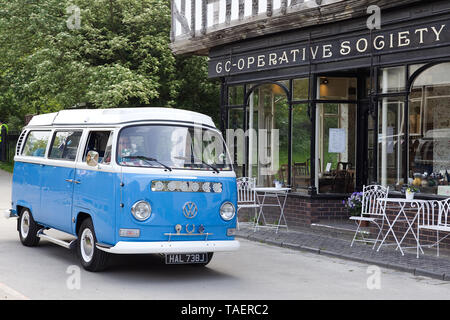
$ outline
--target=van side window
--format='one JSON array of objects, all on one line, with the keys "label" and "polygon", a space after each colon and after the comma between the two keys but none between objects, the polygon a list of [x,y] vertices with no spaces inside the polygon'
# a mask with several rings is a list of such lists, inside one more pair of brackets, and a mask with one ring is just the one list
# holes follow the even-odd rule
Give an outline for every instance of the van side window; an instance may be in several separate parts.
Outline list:
[{"label": "van side window", "polygon": [[49,158],[54,159],[68,160],[73,161],[75,160],[82,132],[80,131],[58,131],[60,132],[55,132],[50,152],[49,153]]},{"label": "van side window", "polygon": [[30,131],[27,137],[22,153],[23,156],[45,157],[45,152],[50,135],[50,131]]},{"label": "van side window", "polygon": [[113,132],[109,131],[91,131],[89,134],[88,140],[85,151],[83,157],[83,161],[86,161],[86,156],[89,151],[95,151],[99,153],[99,163],[106,164],[110,164],[111,158],[112,141],[113,137]]}]

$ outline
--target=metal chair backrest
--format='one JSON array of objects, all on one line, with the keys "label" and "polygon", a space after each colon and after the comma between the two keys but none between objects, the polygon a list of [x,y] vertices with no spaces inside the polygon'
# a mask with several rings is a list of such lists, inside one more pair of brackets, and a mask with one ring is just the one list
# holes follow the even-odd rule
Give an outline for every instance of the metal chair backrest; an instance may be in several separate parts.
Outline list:
[{"label": "metal chair backrest", "polygon": [[238,205],[241,204],[253,204],[257,202],[256,193],[257,192],[253,189],[256,185],[256,178],[246,177],[237,178],[238,203]]},{"label": "metal chair backrest", "polygon": [[[448,200],[439,201],[437,200],[429,200],[423,203],[423,208],[420,212],[418,222],[420,227],[438,226],[440,223],[443,210],[442,210],[445,206],[443,203]],[[448,211],[448,204],[447,206],[447,213]]]},{"label": "metal chair backrest", "polygon": [[383,198],[388,198],[389,187],[385,187],[378,185],[370,185],[368,186],[363,186],[362,203],[362,209],[361,211],[362,215],[384,215],[384,213],[381,209],[384,204],[376,199]]},{"label": "metal chair backrest", "polygon": [[449,198],[439,202],[439,207],[438,222],[439,226],[450,228],[450,216],[449,218],[450,210],[450,198]]}]

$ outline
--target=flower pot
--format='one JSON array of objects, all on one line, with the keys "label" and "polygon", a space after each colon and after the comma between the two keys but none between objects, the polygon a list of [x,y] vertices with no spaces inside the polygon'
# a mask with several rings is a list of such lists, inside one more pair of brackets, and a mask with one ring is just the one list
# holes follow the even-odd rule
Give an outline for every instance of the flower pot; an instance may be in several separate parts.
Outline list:
[{"label": "flower pot", "polygon": [[414,192],[412,192],[406,191],[405,194],[407,200],[413,200],[414,198]]}]

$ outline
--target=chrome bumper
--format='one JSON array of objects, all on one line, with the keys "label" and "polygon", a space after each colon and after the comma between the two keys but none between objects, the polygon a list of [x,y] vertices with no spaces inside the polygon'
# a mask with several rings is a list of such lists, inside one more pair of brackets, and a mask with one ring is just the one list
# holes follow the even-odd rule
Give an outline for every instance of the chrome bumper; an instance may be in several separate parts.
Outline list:
[{"label": "chrome bumper", "polygon": [[124,241],[120,241],[115,245],[111,247],[107,247],[102,245],[97,245],[97,248],[103,251],[116,254],[142,254],[165,253],[190,253],[213,252],[234,251],[239,249],[240,245],[239,241],[235,240],[226,240],[222,241],[182,241],[146,242]]}]

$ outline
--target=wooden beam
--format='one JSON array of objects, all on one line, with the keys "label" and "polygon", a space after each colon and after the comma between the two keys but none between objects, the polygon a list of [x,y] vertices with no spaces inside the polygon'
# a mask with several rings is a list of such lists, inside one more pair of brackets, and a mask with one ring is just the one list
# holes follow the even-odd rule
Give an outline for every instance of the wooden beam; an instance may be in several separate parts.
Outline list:
[{"label": "wooden beam", "polygon": [[367,7],[373,4],[378,5],[383,10],[395,7],[405,6],[414,3],[420,3],[422,0],[347,0],[319,7],[305,9],[298,11],[287,11],[286,15],[277,15],[270,18],[262,18],[261,15],[243,20],[246,22],[231,23],[231,0],[226,0],[226,24],[229,26],[222,29],[194,39],[175,41],[170,46],[174,54],[184,54],[188,53],[202,55],[207,55],[210,48],[234,42],[270,34],[313,26],[345,20],[358,17],[367,16]]},{"label": "wooden beam", "polygon": [[225,20],[227,25],[229,25],[231,21],[231,14],[232,0],[226,0],[226,18]]},{"label": "wooden beam", "polygon": [[266,13],[267,17],[272,17],[273,13],[273,0],[267,0],[267,8]]},{"label": "wooden beam", "polygon": [[[206,34],[207,28],[207,0],[202,0],[201,5],[202,5],[201,10],[202,23],[201,24],[201,34],[204,35]],[[195,0],[192,0],[192,2],[195,2]]]},{"label": "wooden beam", "polygon": [[190,35],[193,39],[195,37],[195,33],[196,19],[196,2],[195,0],[191,0],[191,26]]},{"label": "wooden beam", "polygon": [[252,16],[256,16],[259,12],[258,13],[259,9],[259,1],[257,0],[252,0]]}]

